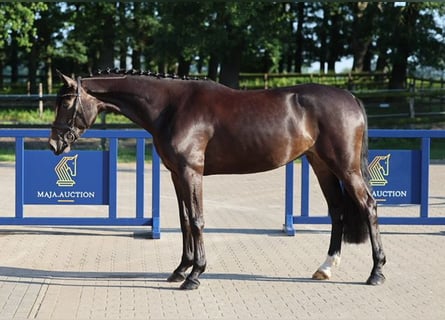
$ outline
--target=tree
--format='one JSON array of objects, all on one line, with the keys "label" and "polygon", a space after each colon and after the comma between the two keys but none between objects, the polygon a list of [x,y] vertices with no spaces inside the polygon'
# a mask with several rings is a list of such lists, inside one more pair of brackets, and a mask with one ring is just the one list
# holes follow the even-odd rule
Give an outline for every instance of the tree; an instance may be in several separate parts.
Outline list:
[{"label": "tree", "polygon": [[430,2],[408,2],[403,6],[382,2],[335,3],[331,2],[291,2],[287,3],[251,2],[136,2],[118,2],[0,3],[0,22],[4,27],[0,32],[0,70],[7,66],[11,70],[13,81],[17,81],[19,73],[28,70],[31,83],[35,89],[38,75],[46,74],[47,88],[51,89],[51,71],[55,65],[68,73],[91,73],[97,69],[118,66],[125,69],[131,56],[132,68],[166,72],[174,72],[184,76],[192,71],[206,72],[210,78],[235,88],[239,86],[238,76],[241,71],[256,72],[301,72],[304,66],[316,61],[320,62],[320,71],[334,71],[335,63],[345,57],[354,57],[354,71],[371,71],[375,64],[375,70],[389,70],[391,74],[391,88],[405,88],[407,74],[420,69],[418,65],[444,69],[445,45],[442,19],[445,14],[445,4]]},{"label": "tree", "polygon": [[154,55],[159,64],[159,71],[164,72],[173,72],[181,76],[189,75],[190,71],[190,67],[195,58],[199,58],[200,49],[203,45],[203,38],[205,38],[205,27],[203,24],[203,17],[205,6],[199,2],[179,2],[177,3],[165,2],[159,4],[158,8],[159,14],[159,28],[157,33],[154,38],[153,46],[155,49]]},{"label": "tree", "polygon": [[160,29],[159,20],[159,16],[157,13],[157,8],[158,4],[150,2],[133,2],[130,6],[130,12],[127,23],[128,27],[128,32],[126,36],[128,37],[129,48],[131,52],[132,68],[139,70],[142,68],[152,69],[156,63],[155,62],[156,51],[154,43],[154,37],[158,34]]},{"label": "tree", "polygon": [[305,10],[305,2],[299,2],[296,4],[297,18],[297,28],[295,34],[295,58],[294,56],[295,62],[295,72],[301,73],[304,61],[304,55],[303,57],[304,47],[304,31],[303,26],[304,28]]},{"label": "tree", "polygon": [[406,88],[406,82],[408,67],[408,58],[413,54],[419,34],[416,27],[420,12],[420,3],[407,3],[405,7],[400,7],[400,9],[396,7],[391,8],[389,11],[394,13],[393,17],[395,18],[394,28],[392,34],[392,38],[394,45],[392,49],[391,56],[392,70],[389,85],[389,89],[399,89]]},{"label": "tree", "polygon": [[[35,19],[38,15],[38,13],[46,10],[47,6],[45,3],[35,2],[37,3],[22,3],[18,2],[10,3],[2,3],[0,5],[0,25],[4,27],[0,31],[0,48],[6,48],[6,50],[1,50],[0,55],[0,70],[3,70],[8,54],[8,49],[10,49],[9,56],[11,59],[11,66],[14,76],[13,82],[17,82],[18,68],[18,64],[19,48],[23,49],[28,53],[30,52],[36,32],[36,28],[34,24]],[[0,72],[0,86],[3,87],[3,72]]]},{"label": "tree", "polygon": [[353,58],[353,65],[352,69],[354,72],[371,71],[371,52],[370,48],[375,35],[372,31],[377,29],[377,16],[379,13],[378,3],[362,2],[356,2],[352,4],[353,17],[352,40],[351,42]]},{"label": "tree", "polygon": [[343,3],[322,2],[318,10],[315,4],[315,17],[319,18],[315,20],[316,26],[314,29],[316,33],[316,37],[318,44],[318,55],[320,63],[320,72],[324,73],[326,63],[328,72],[335,72],[335,63],[347,54],[347,49],[350,29],[348,20],[346,18],[350,16],[349,7]]},{"label": "tree", "polygon": [[[220,67],[219,81],[224,84],[231,87],[238,88],[239,84],[238,76],[243,66],[247,66],[246,56],[252,61],[256,61],[260,72],[268,72],[278,67],[281,54],[281,44],[284,40],[282,35],[288,31],[287,24],[282,8],[282,4],[243,2],[231,2],[227,3],[215,3],[207,23],[209,30],[213,40],[207,42],[211,44],[210,55],[210,62],[219,61]],[[213,66],[209,66],[209,70],[213,70]]]},{"label": "tree", "polygon": [[71,39],[78,41],[87,47],[88,64],[86,68],[84,67],[84,72],[92,73],[93,70],[109,68],[114,68],[115,52],[115,42],[117,11],[116,3],[108,2],[87,2],[83,3],[75,3],[71,8],[74,29],[70,33]]},{"label": "tree", "polygon": [[55,57],[57,44],[63,37],[62,31],[66,17],[65,16],[61,9],[61,5],[56,3],[52,3],[47,6],[46,10],[38,12],[38,19],[35,19],[36,33],[29,56],[28,65],[29,75],[29,79],[31,91],[36,93],[38,88],[37,79],[38,68],[41,67],[45,77],[45,88],[47,92],[52,93],[52,68],[53,58]]},{"label": "tree", "polygon": [[[387,59],[391,72],[389,84],[389,89],[399,89],[408,87],[406,81],[411,62],[412,63],[417,63],[421,62],[434,67],[439,67],[444,58],[436,54],[445,50],[445,43],[443,40],[443,34],[444,30],[437,23],[437,17],[444,14],[445,4],[441,3],[419,2],[407,2],[402,6],[391,3],[386,3],[382,8],[383,13],[378,36],[379,51]],[[418,69],[417,64],[413,69]]]}]

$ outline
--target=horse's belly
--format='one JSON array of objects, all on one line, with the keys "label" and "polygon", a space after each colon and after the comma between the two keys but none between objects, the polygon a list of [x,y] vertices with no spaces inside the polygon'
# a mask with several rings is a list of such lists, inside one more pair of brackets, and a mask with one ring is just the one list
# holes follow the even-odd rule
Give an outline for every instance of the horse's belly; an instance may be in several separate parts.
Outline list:
[{"label": "horse's belly", "polygon": [[247,161],[243,160],[237,161],[233,161],[233,159],[219,162],[205,162],[204,175],[225,174],[244,174],[260,172],[271,170],[279,167],[284,164],[278,164],[273,162],[267,161],[258,162],[256,161]]},{"label": "horse's belly", "polygon": [[282,166],[298,157],[305,151],[299,148],[295,148],[292,144],[286,144],[282,143],[281,146],[278,142],[270,145],[259,145],[252,148],[246,148],[236,145],[229,148],[207,149],[205,157],[204,175],[221,174],[243,174],[267,171],[275,169]]}]

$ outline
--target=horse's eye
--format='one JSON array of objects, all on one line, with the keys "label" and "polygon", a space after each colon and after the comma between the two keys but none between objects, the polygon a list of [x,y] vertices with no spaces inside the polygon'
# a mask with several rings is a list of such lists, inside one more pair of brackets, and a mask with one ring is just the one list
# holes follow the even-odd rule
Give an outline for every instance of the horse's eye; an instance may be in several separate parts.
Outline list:
[{"label": "horse's eye", "polygon": [[70,104],[66,103],[62,103],[62,107],[65,109],[68,109],[70,106]]}]

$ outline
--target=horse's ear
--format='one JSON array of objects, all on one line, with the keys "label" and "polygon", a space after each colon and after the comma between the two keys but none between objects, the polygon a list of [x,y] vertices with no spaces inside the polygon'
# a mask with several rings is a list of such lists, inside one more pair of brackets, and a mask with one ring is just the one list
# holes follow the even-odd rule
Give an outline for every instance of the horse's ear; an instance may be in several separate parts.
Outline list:
[{"label": "horse's ear", "polygon": [[58,75],[65,85],[69,87],[76,87],[77,85],[75,81],[69,77],[60,72],[60,71],[56,69],[56,71]]}]

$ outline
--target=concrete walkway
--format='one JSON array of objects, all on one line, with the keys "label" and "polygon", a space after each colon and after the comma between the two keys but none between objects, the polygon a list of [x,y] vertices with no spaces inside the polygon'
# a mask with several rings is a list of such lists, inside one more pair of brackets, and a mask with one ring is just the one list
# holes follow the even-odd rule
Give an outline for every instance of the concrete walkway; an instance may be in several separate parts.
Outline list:
[{"label": "concrete walkway", "polygon": [[[208,266],[206,273],[201,276],[201,288],[192,292],[177,290],[178,285],[164,281],[179,262],[181,251],[181,237],[173,188],[166,170],[162,169],[161,214],[161,240],[149,240],[149,231],[143,228],[61,227],[40,227],[0,226],[0,319],[274,319],[445,319],[445,226],[381,226],[382,237],[388,260],[385,270],[387,281],[383,286],[373,287],[364,285],[372,266],[370,243],[344,246],[341,266],[333,271],[333,280],[321,282],[310,280],[311,275],[325,258],[330,235],[330,225],[297,225],[296,237],[285,236],[280,229],[284,219],[284,167],[273,172],[240,176],[220,176],[206,177],[204,189],[206,226],[205,237]],[[431,165],[430,198],[430,213],[435,216],[445,216],[445,165]],[[11,215],[14,210],[14,164],[0,164],[0,216]],[[120,192],[119,210],[128,216],[134,206],[134,166],[120,166],[118,179]],[[75,206],[30,206],[24,213],[30,215],[103,215],[107,208]],[[418,206],[406,206],[394,208],[380,207],[380,215],[406,215],[417,214]],[[317,183],[313,182],[311,208],[318,212],[326,212]],[[147,202],[151,198],[147,176]]]}]

